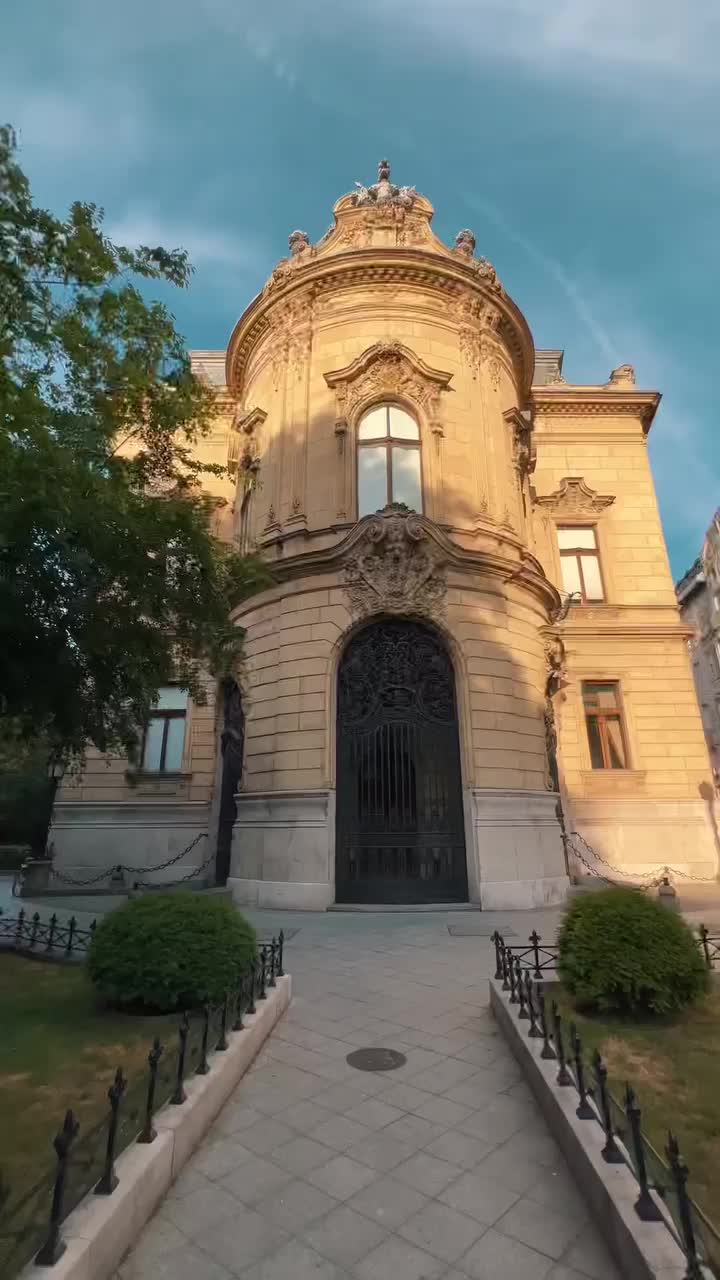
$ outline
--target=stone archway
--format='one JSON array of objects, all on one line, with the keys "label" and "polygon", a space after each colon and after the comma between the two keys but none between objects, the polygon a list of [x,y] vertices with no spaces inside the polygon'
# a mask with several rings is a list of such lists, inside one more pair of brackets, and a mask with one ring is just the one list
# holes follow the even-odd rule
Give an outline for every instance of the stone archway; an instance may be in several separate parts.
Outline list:
[{"label": "stone archway", "polygon": [[454,676],[448,652],[435,631],[415,621],[393,619],[371,623],[352,636],[338,670],[337,727],[337,789],[336,894],[338,902],[367,902],[408,903],[466,901],[468,894],[458,727]]}]

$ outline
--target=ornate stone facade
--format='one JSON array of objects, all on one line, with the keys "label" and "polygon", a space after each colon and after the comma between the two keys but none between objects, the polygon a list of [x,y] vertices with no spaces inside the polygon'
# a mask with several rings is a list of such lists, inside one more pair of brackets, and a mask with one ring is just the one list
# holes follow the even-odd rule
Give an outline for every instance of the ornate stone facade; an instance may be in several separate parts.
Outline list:
[{"label": "ornate stone facade", "polygon": [[[228,505],[218,508],[218,533],[262,550],[273,568],[273,585],[237,608],[232,621],[244,629],[244,763],[230,858],[230,882],[239,900],[280,907],[326,907],[334,901],[337,770],[337,673],[352,636],[381,618],[426,626],[446,649],[454,671],[461,789],[468,892],[473,903],[501,909],[559,902],[568,885],[559,818],[631,874],[668,862],[700,875],[716,871],[716,846],[703,793],[710,776],[687,656],[688,631],[678,616],[645,445],[660,396],[637,387],[631,365],[620,365],[605,382],[580,387],[562,377],[562,351],[535,352],[527,322],[466,228],[447,246],[432,231],[432,204],[413,187],[396,185],[383,161],[376,181],[338,199],[330,230],[316,242],[297,230],[261,293],[244,309],[224,352],[195,352],[194,365],[218,392],[218,423],[198,449],[230,470],[209,485]],[[87,865],[101,845],[115,862],[127,843],[141,863],[162,859],[200,827],[217,839],[222,751],[222,703],[209,679],[207,706],[189,709],[182,774],[127,782],[126,764],[89,757],[84,775],[60,790],[53,840],[66,867]],[[359,517],[359,419],[378,405],[395,406],[417,424],[417,438],[375,442],[373,460],[391,487],[413,447],[421,474],[421,511],[392,507]],[[591,750],[585,699],[597,685],[614,689],[624,734],[625,769],[599,768]],[[558,532],[570,528],[590,536],[602,573],[602,597],[580,605],[565,587]],[[433,780],[416,787],[416,809],[435,821],[442,806]],[[392,796],[377,811],[389,823],[397,812]]]}]

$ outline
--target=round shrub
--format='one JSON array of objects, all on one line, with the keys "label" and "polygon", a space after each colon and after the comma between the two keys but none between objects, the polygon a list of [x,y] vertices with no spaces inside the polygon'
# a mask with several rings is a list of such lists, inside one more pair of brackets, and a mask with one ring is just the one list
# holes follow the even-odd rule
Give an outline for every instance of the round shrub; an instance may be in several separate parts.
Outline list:
[{"label": "round shrub", "polygon": [[256,937],[253,928],[227,899],[206,893],[182,892],[152,892],[130,901],[105,917],[98,925],[89,950],[88,971],[98,991],[111,1004],[119,1008],[163,1012],[220,1002],[228,991],[234,991],[256,956]]},{"label": "round shrub", "polygon": [[639,891],[627,888],[613,888],[576,898],[567,909],[559,934],[558,975],[579,1006],[605,1013],[636,1014],[666,1014],[688,1005],[707,988],[707,973],[700,951],[689,928],[680,916]]}]

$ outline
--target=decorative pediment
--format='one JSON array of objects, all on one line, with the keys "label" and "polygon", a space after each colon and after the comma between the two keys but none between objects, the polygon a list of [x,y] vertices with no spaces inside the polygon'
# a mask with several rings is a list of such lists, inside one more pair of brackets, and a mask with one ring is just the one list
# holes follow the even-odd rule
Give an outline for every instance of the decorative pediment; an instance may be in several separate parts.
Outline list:
[{"label": "decorative pediment", "polygon": [[589,487],[582,477],[566,477],[561,480],[559,487],[553,493],[535,498],[536,505],[556,515],[566,516],[575,515],[594,515],[604,510],[614,502],[614,495],[601,495]]},{"label": "decorative pediment", "polygon": [[432,368],[399,341],[381,341],[369,348],[344,368],[324,374],[329,387],[335,390],[337,399],[338,421],[344,425],[356,407],[371,399],[386,396],[406,396],[409,400],[425,409],[432,423],[437,422],[440,392],[448,389],[452,374]]},{"label": "decorative pediment", "polygon": [[351,612],[357,617],[380,613],[391,614],[435,616],[441,612],[446,589],[442,557],[436,545],[431,541],[421,518],[402,504],[393,504],[361,522],[361,533],[344,567],[345,588]]}]

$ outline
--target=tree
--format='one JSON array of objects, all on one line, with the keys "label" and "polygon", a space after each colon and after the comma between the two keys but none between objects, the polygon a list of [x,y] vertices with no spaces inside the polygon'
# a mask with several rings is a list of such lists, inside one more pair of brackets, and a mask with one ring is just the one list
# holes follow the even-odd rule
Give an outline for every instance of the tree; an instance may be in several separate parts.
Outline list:
[{"label": "tree", "polygon": [[102,233],[103,212],[92,204],[74,203],[64,221],[34,205],[29,184],[17,161],[14,132],[0,129],[0,718],[14,735],[45,739],[55,752],[80,754],[88,741],[102,751],[132,752],[159,686],[171,676],[201,698],[203,670],[223,675],[236,663],[240,633],[227,622],[230,608],[269,577],[259,560],[215,539],[210,530],[210,503],[199,487],[203,474],[224,469],[197,461],[192,444],[210,429],[214,393],[195,377],[172,316],[162,302],[145,300],[140,285],[155,281],[187,288],[192,270],[184,251],[116,246]]}]

